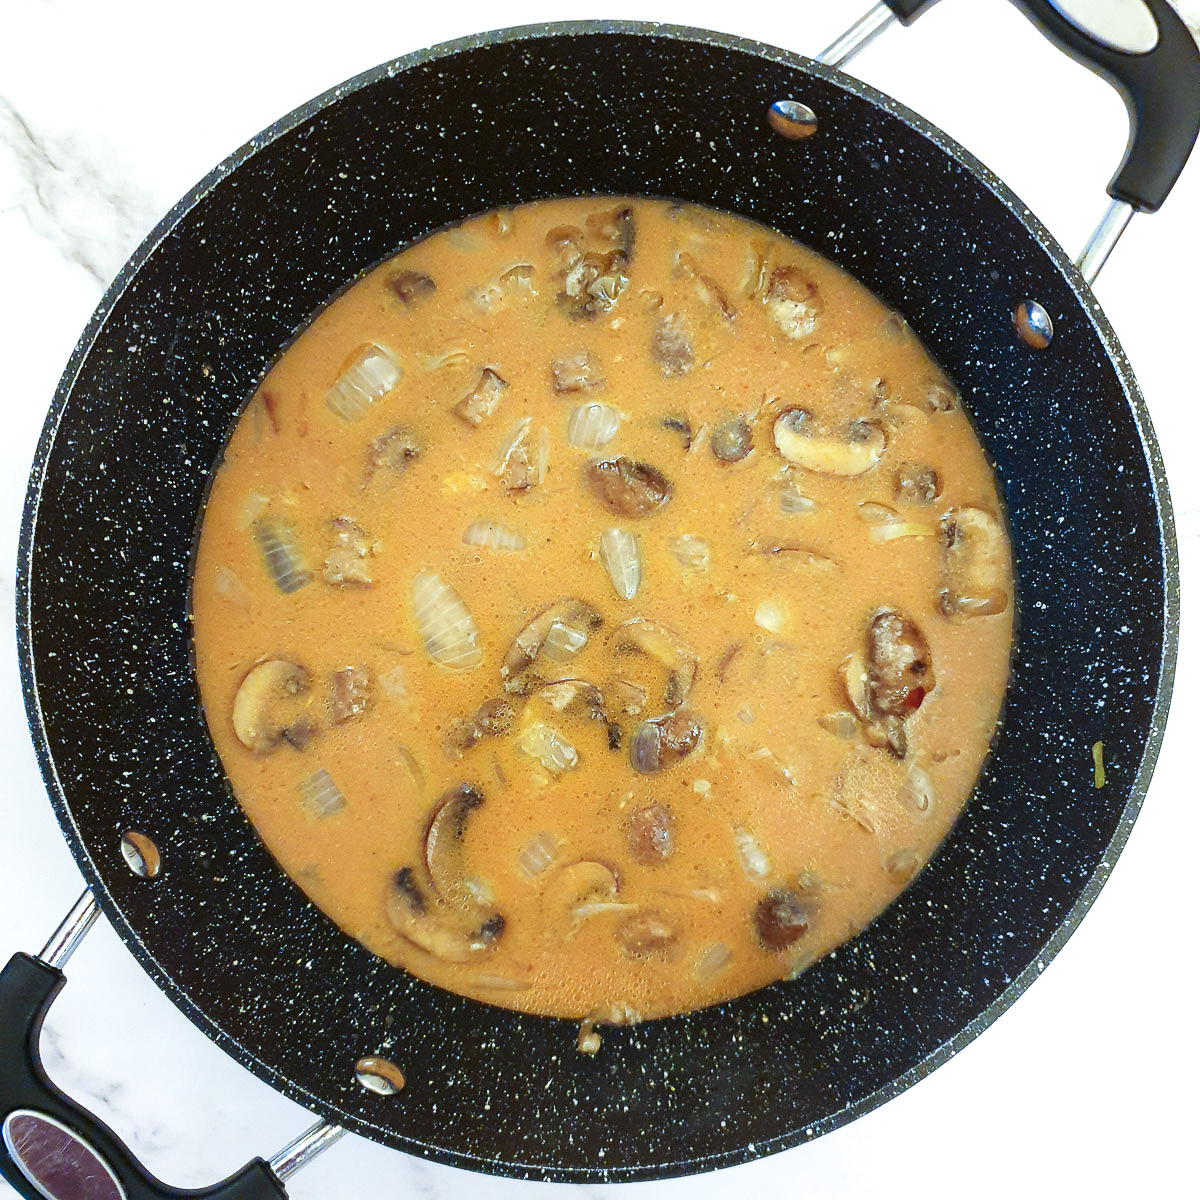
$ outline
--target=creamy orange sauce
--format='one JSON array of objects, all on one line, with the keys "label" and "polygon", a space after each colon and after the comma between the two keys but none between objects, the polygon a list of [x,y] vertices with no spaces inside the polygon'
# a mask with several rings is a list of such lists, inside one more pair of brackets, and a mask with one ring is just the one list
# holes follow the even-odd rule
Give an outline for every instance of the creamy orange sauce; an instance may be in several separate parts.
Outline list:
[{"label": "creamy orange sauce", "polygon": [[[383,958],[435,984],[488,1002],[543,1014],[620,1022],[717,1003],[797,972],[868,925],[931,856],[963,807],[988,749],[1007,681],[1013,610],[1010,553],[993,472],[951,387],[905,324],[853,279],[810,250],[740,218],[660,201],[586,198],[538,202],[430,236],[364,277],[323,311],[276,363],[233,431],[204,515],[194,575],[194,630],[200,690],[213,739],[240,803],[280,865],[335,922]],[[540,686],[561,677],[594,685]]]}]

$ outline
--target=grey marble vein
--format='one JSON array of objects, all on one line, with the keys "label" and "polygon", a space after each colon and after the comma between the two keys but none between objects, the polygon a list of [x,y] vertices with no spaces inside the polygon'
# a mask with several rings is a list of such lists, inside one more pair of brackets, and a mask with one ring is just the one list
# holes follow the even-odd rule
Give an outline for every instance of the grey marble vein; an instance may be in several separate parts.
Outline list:
[{"label": "grey marble vein", "polygon": [[95,140],[82,141],[71,133],[40,128],[5,97],[0,95],[0,145],[14,163],[17,179],[15,194],[5,206],[22,212],[34,233],[52,245],[66,259],[78,265],[96,281],[105,286],[160,216],[159,206],[140,184],[124,176]]}]

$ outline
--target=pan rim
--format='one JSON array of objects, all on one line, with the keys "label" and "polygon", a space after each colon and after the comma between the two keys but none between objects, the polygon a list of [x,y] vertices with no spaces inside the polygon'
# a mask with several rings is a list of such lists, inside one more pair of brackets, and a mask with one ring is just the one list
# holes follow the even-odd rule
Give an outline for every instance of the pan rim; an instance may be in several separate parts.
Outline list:
[{"label": "pan rim", "polygon": [[[1174,679],[1179,637],[1179,562],[1174,520],[1164,465],[1145,401],[1124,351],[1093,293],[1059,243],[1003,181],[947,134],[902,104],[862,82],[804,56],[751,39],[687,26],[627,21],[577,21],[518,26],[475,34],[425,48],[373,67],[303,103],[245,142],[191,188],[155,226],[109,285],[74,348],[54,394],[32,464],[19,535],[16,596],[19,671],[30,732],[54,812],[74,858],[106,917],[154,982],[203,1033],[269,1086],[327,1119],[386,1145],[452,1165],[488,1173],[558,1182],[625,1181],[668,1178],[742,1163],[798,1145],[850,1122],[896,1096],[964,1048],[1014,1003],[1071,936],[1109,877],[1143,803],[1161,746]],[[330,1105],[246,1048],[191,998],[154,956],[108,890],[76,824],[52,754],[42,716],[33,651],[31,592],[33,556],[42,486],[59,427],[83,363],[129,284],[181,220],[219,184],[258,152],[342,98],[411,69],[477,49],[549,38],[600,35],[636,36],[718,48],[750,55],[820,78],[898,118],[968,172],[1020,220],[1046,252],[1090,320],[1119,379],[1148,464],[1162,544],[1164,641],[1146,747],[1104,858],[1042,948],[1042,953],[972,1020],[905,1073],[819,1121],[771,1138],[692,1158],[620,1167],[569,1167],[496,1159],[396,1136],[376,1124]]]}]

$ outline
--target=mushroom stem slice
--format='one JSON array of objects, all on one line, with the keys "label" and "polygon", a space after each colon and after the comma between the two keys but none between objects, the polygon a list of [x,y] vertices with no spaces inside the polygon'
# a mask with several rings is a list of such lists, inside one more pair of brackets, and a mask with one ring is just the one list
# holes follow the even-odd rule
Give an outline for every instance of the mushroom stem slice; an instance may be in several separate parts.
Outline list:
[{"label": "mushroom stem slice", "polygon": [[940,596],[940,609],[946,616],[984,616],[1003,612],[1008,606],[1009,551],[1002,524],[996,516],[980,508],[967,506],[950,510],[942,520],[942,590]]},{"label": "mushroom stem slice", "polygon": [[779,453],[789,462],[816,473],[845,477],[861,475],[875,467],[886,449],[887,441],[884,431],[872,422],[856,421],[848,427],[843,437],[833,437],[819,430],[811,413],[801,408],[793,408],[779,415],[773,427],[773,437]]}]

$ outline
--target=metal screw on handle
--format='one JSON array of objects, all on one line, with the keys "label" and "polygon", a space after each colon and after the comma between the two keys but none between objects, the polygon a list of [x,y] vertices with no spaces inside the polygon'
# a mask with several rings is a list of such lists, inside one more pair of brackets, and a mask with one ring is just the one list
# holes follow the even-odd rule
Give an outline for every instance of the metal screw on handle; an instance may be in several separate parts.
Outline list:
[{"label": "metal screw on handle", "polygon": [[[817,63],[841,69],[891,26],[898,23],[898,18],[886,2],[880,0],[842,35],[816,56]],[[1136,211],[1128,202],[1113,199],[1110,203],[1103,217],[1075,261],[1086,282],[1093,285]]]}]

